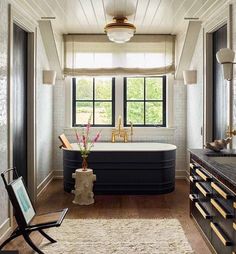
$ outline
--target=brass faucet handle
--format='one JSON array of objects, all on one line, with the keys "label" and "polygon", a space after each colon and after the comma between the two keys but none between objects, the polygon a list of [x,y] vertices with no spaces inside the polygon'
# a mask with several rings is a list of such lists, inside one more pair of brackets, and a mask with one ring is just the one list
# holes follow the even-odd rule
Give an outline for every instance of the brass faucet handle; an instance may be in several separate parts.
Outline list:
[{"label": "brass faucet handle", "polygon": [[231,132],[228,128],[228,131],[226,133],[227,136],[233,136],[231,135],[236,136],[236,129],[233,129]]},{"label": "brass faucet handle", "polygon": [[124,142],[127,143],[128,141],[128,134],[126,130],[124,133]]},{"label": "brass faucet handle", "polygon": [[113,140],[111,140],[113,144],[116,140],[116,130],[114,128],[112,131],[112,138],[111,139]]}]

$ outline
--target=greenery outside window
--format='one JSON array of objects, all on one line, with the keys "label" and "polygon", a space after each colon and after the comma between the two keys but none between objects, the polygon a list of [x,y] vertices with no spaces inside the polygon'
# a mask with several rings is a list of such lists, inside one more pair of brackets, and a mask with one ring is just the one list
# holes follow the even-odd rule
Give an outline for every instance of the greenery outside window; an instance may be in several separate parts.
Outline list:
[{"label": "greenery outside window", "polygon": [[155,126],[166,127],[166,76],[160,76],[156,77],[132,77],[124,78],[124,125],[129,126],[131,122],[135,126],[145,127],[146,126]]},{"label": "greenery outside window", "polygon": [[72,78],[73,93],[72,98],[73,98],[72,113],[72,122],[73,126],[79,126],[87,124],[89,117],[92,116],[91,123],[92,126],[114,126],[115,104],[115,98],[114,94],[115,90],[114,86],[115,82],[115,78],[105,77],[98,77],[94,78],[90,77],[82,77],[78,78]]}]

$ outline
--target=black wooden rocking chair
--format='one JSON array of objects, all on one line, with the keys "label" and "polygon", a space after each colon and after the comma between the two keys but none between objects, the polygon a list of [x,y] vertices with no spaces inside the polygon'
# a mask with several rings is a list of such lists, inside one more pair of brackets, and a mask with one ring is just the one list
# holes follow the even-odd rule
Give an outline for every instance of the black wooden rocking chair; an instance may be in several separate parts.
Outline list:
[{"label": "black wooden rocking chair", "polygon": [[[5,187],[7,191],[15,212],[15,218],[18,226],[13,232],[9,238],[3,242],[0,246],[0,252],[4,246],[12,240],[21,235],[23,236],[25,240],[30,246],[33,250],[40,254],[44,253],[31,241],[30,234],[34,231],[38,231],[47,239],[52,243],[55,243],[56,241],[43,231],[45,229],[55,227],[59,227],[65,217],[68,210],[67,208],[54,212],[50,213],[42,214],[37,215],[35,210],[30,199],[24,183],[23,178],[18,175],[16,168],[12,168],[5,171],[1,174]],[[8,183],[6,178],[6,174],[10,173],[12,171],[16,178]]]}]

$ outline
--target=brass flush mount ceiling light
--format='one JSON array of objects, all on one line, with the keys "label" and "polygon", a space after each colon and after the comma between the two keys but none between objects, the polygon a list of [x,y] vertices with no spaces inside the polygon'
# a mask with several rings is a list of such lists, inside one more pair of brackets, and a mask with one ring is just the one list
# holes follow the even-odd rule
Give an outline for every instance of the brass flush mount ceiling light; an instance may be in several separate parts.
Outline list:
[{"label": "brass flush mount ceiling light", "polygon": [[133,24],[129,23],[127,23],[127,18],[125,17],[115,17],[113,18],[114,22],[107,24],[104,29],[110,41],[112,41],[116,43],[124,43],[130,40],[133,36],[136,30],[136,28]]}]

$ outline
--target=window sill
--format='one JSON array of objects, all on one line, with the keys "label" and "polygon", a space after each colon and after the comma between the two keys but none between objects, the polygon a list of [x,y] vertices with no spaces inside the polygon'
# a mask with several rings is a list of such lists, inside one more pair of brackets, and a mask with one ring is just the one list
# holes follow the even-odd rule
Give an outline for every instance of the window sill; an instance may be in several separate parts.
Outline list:
[{"label": "window sill", "polygon": [[[176,128],[174,127],[133,127],[134,135],[137,136],[147,136],[151,137],[162,136],[172,136],[175,134]],[[104,134],[105,136],[110,135],[111,135],[112,128],[113,129],[116,127],[91,127],[91,130],[92,134],[98,131],[102,130],[102,137]],[[75,129],[78,129],[78,127],[67,127],[69,128],[64,128],[64,132],[69,135],[71,135],[73,132],[74,134]],[[124,128],[129,130],[131,128],[129,127],[124,127]]]}]

